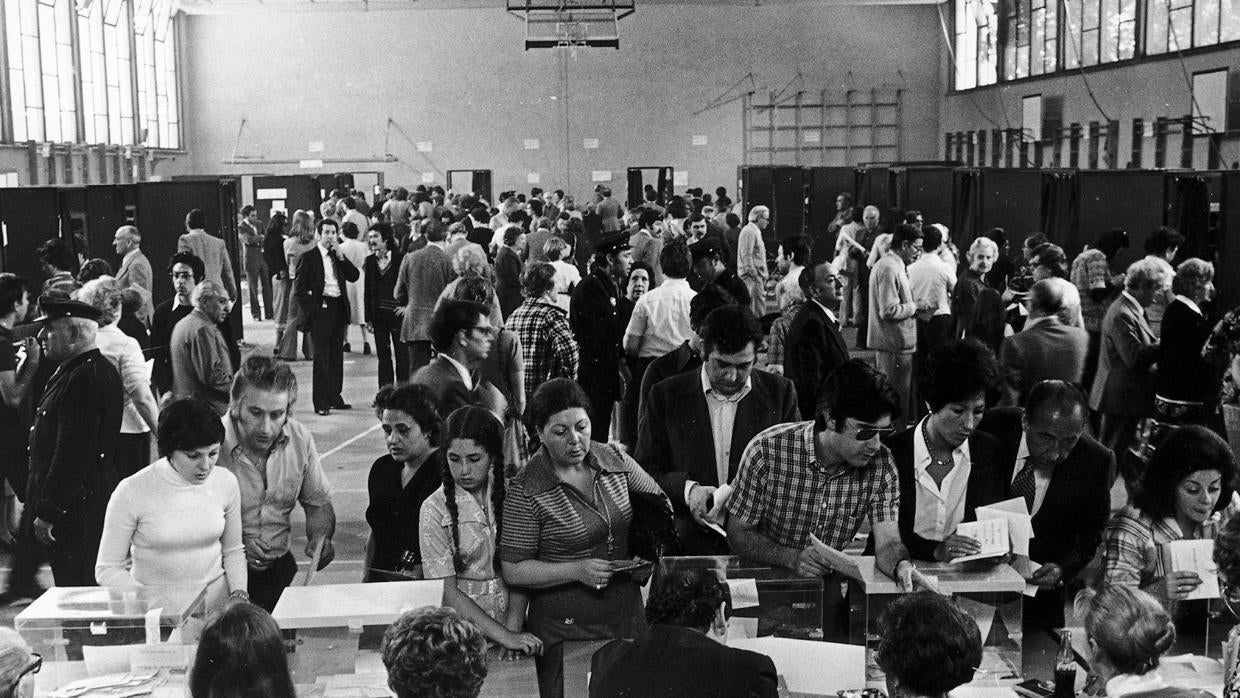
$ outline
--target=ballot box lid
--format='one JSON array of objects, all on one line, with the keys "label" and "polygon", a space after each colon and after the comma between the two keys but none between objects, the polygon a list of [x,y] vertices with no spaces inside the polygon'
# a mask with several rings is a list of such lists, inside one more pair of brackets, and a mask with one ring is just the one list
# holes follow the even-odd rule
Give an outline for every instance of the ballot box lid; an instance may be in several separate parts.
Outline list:
[{"label": "ballot box lid", "polygon": [[[924,574],[937,580],[940,590],[945,593],[1023,592],[1026,584],[1024,578],[1007,564],[990,565],[974,563],[964,564],[917,562],[915,567]],[[860,584],[865,594],[896,594],[901,592],[893,579],[877,569],[876,558],[869,556],[857,557],[861,579]]]},{"label": "ballot box lid", "polygon": [[397,619],[404,611],[425,606],[438,606],[442,604],[443,580],[345,584],[329,585],[296,586],[285,589],[272,615],[282,629],[367,626],[372,625],[386,625]]}]

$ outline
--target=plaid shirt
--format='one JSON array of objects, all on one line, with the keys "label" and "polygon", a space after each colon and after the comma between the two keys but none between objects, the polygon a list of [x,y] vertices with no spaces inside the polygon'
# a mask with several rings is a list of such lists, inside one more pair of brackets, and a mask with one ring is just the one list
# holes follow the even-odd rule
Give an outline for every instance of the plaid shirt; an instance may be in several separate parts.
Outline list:
[{"label": "plaid shirt", "polygon": [[774,425],[753,438],[742,455],[729,508],[730,515],[756,526],[759,532],[781,545],[799,548],[807,546],[811,531],[829,546],[842,550],[850,543],[867,517],[873,525],[898,519],[899,489],[897,472],[889,450],[884,445],[865,467],[857,468],[846,465],[825,466],[817,461],[813,421]]},{"label": "plaid shirt", "polygon": [[517,334],[522,352],[525,399],[527,404],[534,391],[544,382],[553,378],[577,379],[579,363],[579,350],[568,321],[566,310],[540,299],[527,299],[508,318],[506,328]]},{"label": "plaid shirt", "polygon": [[[1101,549],[1102,555],[1102,582],[1121,586],[1142,587],[1165,575],[1159,548],[1162,544],[1185,538],[1178,524],[1171,518],[1157,519],[1130,505],[1113,515],[1104,531]],[[1220,515],[1215,514],[1196,529],[1193,539],[1210,539],[1216,537]],[[1160,598],[1166,608],[1174,615],[1176,603],[1162,597],[1161,588],[1149,590]]]}]

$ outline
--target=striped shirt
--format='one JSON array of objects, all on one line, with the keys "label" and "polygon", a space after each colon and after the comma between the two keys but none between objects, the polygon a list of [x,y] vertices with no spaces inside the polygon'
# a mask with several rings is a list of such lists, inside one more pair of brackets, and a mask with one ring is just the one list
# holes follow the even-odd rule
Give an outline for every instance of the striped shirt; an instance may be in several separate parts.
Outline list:
[{"label": "striped shirt", "polygon": [[899,489],[897,472],[889,450],[884,445],[865,467],[856,468],[845,464],[827,466],[818,462],[812,421],[774,425],[758,434],[750,442],[741,458],[729,508],[730,515],[757,527],[758,532],[785,546],[801,548],[809,544],[809,534],[813,533],[826,544],[840,550],[850,543],[867,517],[872,525],[898,521]]},{"label": "striped shirt", "polygon": [[[1104,530],[1102,544],[1102,581],[1109,584],[1143,588],[1165,575],[1159,550],[1161,544],[1185,538],[1178,523],[1171,517],[1156,519],[1134,506],[1130,505],[1114,514]],[[1212,539],[1218,530],[1218,513],[1195,530],[1192,539]],[[1174,614],[1174,603],[1162,597],[1161,586],[1147,590],[1158,596],[1166,609]]]},{"label": "striped shirt", "polygon": [[579,349],[567,318],[567,312],[558,306],[540,299],[526,299],[508,318],[505,328],[517,334],[522,354],[526,405],[534,392],[542,383],[554,378],[565,378],[576,380],[579,366]]},{"label": "striped shirt", "polygon": [[544,448],[534,455],[525,469],[513,478],[505,496],[500,551],[500,558],[506,562],[519,562],[532,559],[548,562],[568,562],[592,557],[608,559],[608,530],[614,538],[613,559],[628,558],[627,541],[632,515],[629,490],[663,496],[661,488],[633,459],[609,445],[593,443],[585,461],[593,473],[597,506],[587,505],[576,489],[560,480]]}]

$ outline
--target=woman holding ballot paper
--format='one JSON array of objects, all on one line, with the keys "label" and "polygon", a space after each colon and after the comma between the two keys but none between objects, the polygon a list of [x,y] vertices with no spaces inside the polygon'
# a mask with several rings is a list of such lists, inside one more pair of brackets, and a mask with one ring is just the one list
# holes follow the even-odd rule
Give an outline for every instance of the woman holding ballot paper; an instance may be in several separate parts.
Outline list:
[{"label": "woman holding ballot paper", "polygon": [[[1169,433],[1159,445],[1150,460],[1132,504],[1114,515],[1105,529],[1100,554],[1102,558],[1101,578],[1096,586],[1105,584],[1137,587],[1155,596],[1174,617],[1182,614],[1181,602],[1191,598],[1205,598],[1196,590],[1204,584],[1218,584],[1213,576],[1202,577],[1203,566],[1193,565],[1196,569],[1168,568],[1168,561],[1179,557],[1176,542],[1197,540],[1213,541],[1222,522],[1220,512],[1230,501],[1235,476],[1232,454],[1226,442],[1208,429],[1197,426],[1182,426]],[[1203,558],[1208,564],[1210,556],[1208,549]]]},{"label": "woman holding ballot paper", "polygon": [[947,561],[984,553],[978,539],[956,533],[960,523],[975,520],[977,507],[1002,501],[1007,484],[998,465],[1000,444],[992,435],[975,430],[987,406],[987,394],[999,385],[999,369],[992,351],[975,339],[963,339],[938,346],[929,353],[919,385],[921,395],[931,412],[908,430],[890,436],[885,442],[891,452],[899,475],[900,491],[899,528],[901,539],[914,560]]}]

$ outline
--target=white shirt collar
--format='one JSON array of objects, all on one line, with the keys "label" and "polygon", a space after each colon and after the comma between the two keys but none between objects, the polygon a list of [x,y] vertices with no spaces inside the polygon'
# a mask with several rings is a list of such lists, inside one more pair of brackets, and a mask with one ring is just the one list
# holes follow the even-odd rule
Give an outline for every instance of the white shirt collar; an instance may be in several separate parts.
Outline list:
[{"label": "white shirt collar", "polygon": [[725,396],[714,390],[709,381],[705,362],[699,371],[703,395],[708,395],[720,401],[740,402],[752,389],[752,376],[747,377],[745,384],[739,392],[730,396]]},{"label": "white shirt collar", "polygon": [[838,325],[838,321],[832,311],[816,299],[813,299],[813,302],[821,308],[830,320],[834,323]]},{"label": "white shirt collar", "polygon": [[1166,688],[1167,684],[1156,670],[1152,670],[1143,675],[1121,674],[1113,677],[1107,681],[1105,695],[1111,698],[1117,698],[1121,696],[1134,693],[1151,691]]},{"label": "white shirt collar", "polygon": [[1196,302],[1185,296],[1179,294],[1175,295],[1175,299],[1183,303],[1199,315],[1205,317],[1203,313]]},{"label": "white shirt collar", "polygon": [[[933,460],[925,440],[922,428],[922,422],[926,421],[927,417],[914,426],[914,452],[915,456],[914,469],[918,476],[924,473]],[[971,461],[968,439],[952,451],[953,460],[958,464],[962,457]]]},{"label": "white shirt collar", "polygon": [[474,386],[473,379],[468,369],[461,363],[445,353],[439,354],[453,365],[469,390],[473,390]]}]

